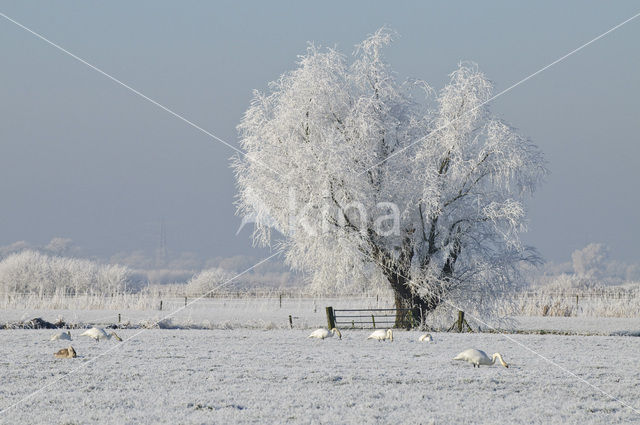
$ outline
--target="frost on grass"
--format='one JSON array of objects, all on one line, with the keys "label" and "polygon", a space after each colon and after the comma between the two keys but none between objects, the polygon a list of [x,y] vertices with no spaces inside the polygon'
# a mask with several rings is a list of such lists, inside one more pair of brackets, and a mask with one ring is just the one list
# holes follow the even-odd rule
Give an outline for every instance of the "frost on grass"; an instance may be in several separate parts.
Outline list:
[{"label": "frost on grass", "polygon": [[[151,329],[124,343],[79,339],[73,344],[80,358],[61,361],[51,356],[59,347],[47,339],[51,332],[34,330],[3,331],[2,342],[13,349],[4,351],[0,367],[0,411],[34,391],[53,383],[32,399],[0,415],[2,423],[143,423],[306,423],[385,424],[389,423],[562,424],[640,423],[638,414],[596,388],[634,407],[637,403],[637,383],[640,379],[636,358],[638,339],[626,337],[583,337],[544,335],[513,335],[510,340],[499,334],[467,334],[433,333],[434,344],[418,343],[419,332],[396,331],[393,344],[367,341],[368,331],[343,331],[343,339],[311,340],[303,330],[250,330],[246,329],[197,331]],[[451,360],[456,354],[471,346],[491,353],[499,351],[510,365],[509,370],[498,366],[477,368]],[[518,344],[523,344],[597,387],[589,386]],[[139,331],[123,330],[121,335],[125,340]],[[77,372],[70,372],[88,360],[92,362]],[[109,354],[97,357],[109,348]]]}]

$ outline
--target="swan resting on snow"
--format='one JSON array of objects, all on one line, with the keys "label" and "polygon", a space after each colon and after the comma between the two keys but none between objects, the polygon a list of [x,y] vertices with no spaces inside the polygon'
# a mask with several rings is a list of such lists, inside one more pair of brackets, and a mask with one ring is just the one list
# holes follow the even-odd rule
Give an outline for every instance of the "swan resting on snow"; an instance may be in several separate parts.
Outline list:
[{"label": "swan resting on snow", "polygon": [[93,338],[97,342],[101,339],[109,339],[113,337],[118,341],[123,341],[113,330],[109,335],[105,330],[101,328],[94,327],[87,330],[80,336],[87,336]]},{"label": "swan resting on snow", "polygon": [[54,352],[54,357],[59,358],[75,358],[77,355],[73,347],[70,345],[68,348],[62,349],[55,353]]},{"label": "swan resting on snow", "polygon": [[386,331],[384,330],[377,330],[370,334],[367,339],[375,339],[379,341],[382,341],[387,339],[391,341],[392,343],[393,339],[393,334],[391,329],[387,329]]},{"label": "swan resting on snow", "polygon": [[72,340],[71,336],[70,331],[66,331],[68,332],[61,332],[52,336],[50,339],[50,341],[59,340]]},{"label": "swan resting on snow", "polygon": [[422,342],[432,342],[433,340],[431,334],[427,333],[428,334],[424,334],[419,337],[419,341]]},{"label": "swan resting on snow", "polygon": [[495,353],[491,358],[483,351],[475,349],[467,349],[456,356],[453,360],[461,360],[466,361],[470,363],[475,367],[480,367],[480,365],[493,365],[497,358],[504,368],[510,367],[503,359],[500,353]]},{"label": "swan resting on snow", "polygon": [[341,335],[340,331],[336,328],[332,328],[331,330],[324,329],[323,327],[312,332],[308,337],[309,338],[325,339],[326,338],[335,336],[333,335],[338,335],[339,339],[341,339]]}]

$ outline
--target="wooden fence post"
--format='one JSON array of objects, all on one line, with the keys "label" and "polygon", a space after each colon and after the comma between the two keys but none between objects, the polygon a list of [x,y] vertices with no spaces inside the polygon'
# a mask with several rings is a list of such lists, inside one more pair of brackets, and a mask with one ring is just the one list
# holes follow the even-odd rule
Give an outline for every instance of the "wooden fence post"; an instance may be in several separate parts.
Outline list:
[{"label": "wooden fence post", "polygon": [[160,300],[160,308],[158,309],[162,310],[163,302],[164,301]]},{"label": "wooden fence post", "polygon": [[292,317],[291,315],[288,316],[289,320],[290,327],[291,329],[293,328]]},{"label": "wooden fence post", "polygon": [[330,330],[336,327],[335,324],[335,319],[333,307],[329,306],[330,307],[326,307],[326,314],[327,318],[328,328]]},{"label": "wooden fence post", "polygon": [[118,313],[118,323],[121,323],[121,315],[122,314]]},{"label": "wooden fence post", "polygon": [[458,313],[458,323],[457,321],[458,332],[461,333],[463,328],[464,316],[464,312],[459,310]]},{"label": "wooden fence post", "polygon": [[185,307],[187,306],[187,297],[186,296],[184,297]]},{"label": "wooden fence post", "polygon": [[372,320],[373,328],[376,329],[375,318],[374,314],[371,315]]}]

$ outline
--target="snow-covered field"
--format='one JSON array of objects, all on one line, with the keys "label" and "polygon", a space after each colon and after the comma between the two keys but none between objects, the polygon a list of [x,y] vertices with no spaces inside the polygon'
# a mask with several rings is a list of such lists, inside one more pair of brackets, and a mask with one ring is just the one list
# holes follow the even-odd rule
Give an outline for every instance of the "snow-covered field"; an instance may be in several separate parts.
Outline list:
[{"label": "snow-covered field", "polygon": [[[640,423],[640,413],[607,396],[605,392],[638,410],[640,390],[640,339],[632,337],[475,334],[434,334],[435,343],[418,343],[418,332],[397,331],[392,344],[365,340],[368,331],[343,331],[343,339],[310,340],[305,330],[120,330],[125,342],[110,341],[97,343],[78,337],[72,343],[80,357],[75,359],[54,359],[52,354],[66,343],[48,341],[51,330],[1,330],[0,391],[0,423],[424,423],[584,423]],[[511,368],[495,366],[477,368],[450,359],[468,346],[503,353]],[[10,407],[37,390],[33,397]],[[569,370],[576,377],[549,362]],[[521,344],[541,354],[536,355]]]},{"label": "snow-covered field", "polygon": [[[419,332],[396,331],[393,344],[365,340],[370,331],[343,329],[343,339],[313,340],[306,338],[310,329],[326,324],[325,307],[387,307],[374,299],[323,299],[257,299],[204,299],[171,315],[171,325],[201,327],[205,329],[123,329],[116,331],[126,340],[120,343],[115,340],[97,343],[79,336],[81,330],[71,330],[78,359],[55,359],[52,354],[69,343],[48,341],[54,330],[0,330],[0,423],[422,423],[640,423],[640,338],[610,335],[639,333],[640,318],[520,317],[513,324],[515,330],[574,332],[596,336],[536,335],[481,333],[472,334],[434,333],[435,343],[418,343]],[[115,323],[119,312],[123,321],[139,327],[153,323],[184,306],[184,299],[164,300],[163,310],[1,310],[0,324],[41,317],[51,322],[61,317],[72,324],[104,326]],[[469,364],[451,361],[458,352],[470,347],[503,354],[510,368],[494,366],[475,369]],[[294,329],[289,329],[288,315],[292,316]]]},{"label": "snow-covered field", "polygon": [[[184,308],[184,298],[164,298],[163,303],[163,310],[156,309],[83,309],[79,310],[59,309],[0,309],[0,328],[5,324],[27,321],[36,317],[52,322],[62,319],[68,323],[83,326],[93,325],[106,326],[118,323],[118,314],[122,323],[137,327],[152,325],[164,319],[163,326],[186,327],[208,329],[229,329],[248,328],[264,330],[275,329],[289,329],[289,316],[291,316],[294,329],[309,329],[326,325],[325,307],[330,306],[341,309],[356,308],[393,308],[392,301],[374,297],[318,298],[286,298],[208,298],[197,300],[188,300],[189,305]],[[513,331],[555,331],[584,334],[615,335],[640,333],[640,317],[562,317],[518,316],[512,321],[500,324],[498,328]],[[428,318],[427,324],[436,329],[447,329],[454,320],[454,315],[450,317]],[[471,314],[466,317],[473,329],[488,328],[476,321]],[[482,322],[489,320],[483,317]]]},{"label": "snow-covered field", "polygon": [[69,323],[88,323],[106,325],[117,323],[119,313],[122,323],[128,322],[135,326],[151,323],[168,318],[173,325],[186,327],[217,328],[255,328],[260,329],[289,328],[289,318],[290,314],[295,328],[307,328],[316,327],[326,323],[325,306],[338,306],[342,308],[381,308],[392,307],[391,300],[387,302],[368,297],[334,298],[284,298],[276,298],[209,298],[189,300],[186,309],[184,298],[164,298],[163,303],[163,310],[153,309],[71,310],[31,309],[5,309],[0,311],[0,324],[29,320],[37,316],[54,323],[60,317]]}]

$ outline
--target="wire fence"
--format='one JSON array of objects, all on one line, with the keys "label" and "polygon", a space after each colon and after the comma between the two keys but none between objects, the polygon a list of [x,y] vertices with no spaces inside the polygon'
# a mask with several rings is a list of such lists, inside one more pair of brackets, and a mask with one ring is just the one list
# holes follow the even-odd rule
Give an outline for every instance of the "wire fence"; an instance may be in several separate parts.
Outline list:
[{"label": "wire fence", "polygon": [[[477,299],[481,303],[491,303],[499,315],[566,316],[576,316],[580,315],[614,317],[636,317],[640,315],[640,290],[635,288],[618,288],[578,289],[546,289],[522,291],[498,296],[483,296]],[[59,293],[53,294],[29,293],[0,293],[0,309],[22,309],[115,310],[119,309],[140,310],[167,310],[186,305],[201,295],[172,290],[165,292],[156,289],[134,293],[76,294]],[[251,300],[262,301],[273,308],[280,308],[286,303],[296,300],[312,303],[315,309],[322,309],[325,301],[330,305],[336,305],[341,300],[348,301],[351,308],[382,308],[395,307],[392,293],[357,293],[320,295],[312,293],[304,288],[253,288],[244,290],[215,291],[201,298],[204,300]]]},{"label": "wire fence", "polygon": [[60,294],[14,293],[0,293],[0,309],[27,310],[147,310],[170,311],[184,306],[191,305],[191,301],[198,300],[194,307],[203,308],[217,308],[221,306],[225,307],[229,303],[241,307],[241,304],[267,306],[271,309],[278,309],[286,305],[305,303],[311,305],[314,310],[324,309],[325,304],[329,305],[337,300],[348,300],[351,305],[373,307],[386,307],[392,302],[392,298],[375,294],[356,293],[330,296],[321,296],[313,294],[304,289],[289,289],[273,290],[255,289],[243,291],[218,291],[206,295],[181,293],[172,291],[165,293],[159,291],[118,294]]},{"label": "wire fence", "polygon": [[569,299],[586,300],[596,299],[603,300],[628,300],[640,298],[640,291],[633,289],[614,289],[603,289],[601,290],[592,290],[582,291],[568,290],[564,291],[560,290],[549,290],[533,291],[519,292],[516,296],[524,298],[532,298],[551,297],[557,299]]},{"label": "wire fence", "polygon": [[[189,299],[202,298],[236,299],[245,298],[294,298],[313,299],[322,298],[326,299],[357,298],[361,297],[370,298],[386,298],[392,295],[366,292],[337,294],[315,294],[303,288],[273,289],[256,288],[252,289],[225,291],[217,291],[205,294],[189,293],[182,291],[164,291],[160,290],[123,293],[84,293],[80,294],[66,293],[49,294],[33,292],[8,292],[0,293],[0,299],[18,299],[27,297],[44,300],[63,299],[111,298],[133,297],[178,298],[185,298]],[[509,297],[534,300],[546,300],[550,298],[556,300],[570,300],[578,303],[585,300],[633,300],[640,299],[640,290],[636,289],[618,289],[576,290],[531,290],[512,293],[508,293]]]},{"label": "wire fence", "polygon": [[[182,296],[194,297],[225,298],[241,298],[246,297],[253,298],[276,297],[280,295],[286,296],[291,298],[295,297],[312,298],[320,296],[309,291],[303,288],[293,288],[291,289],[250,289],[227,291],[229,290],[219,290],[205,295],[194,293],[188,293],[184,291],[151,291],[108,293],[64,293],[56,294],[33,292],[0,292],[0,296],[38,296],[44,298],[50,298],[59,296],[71,298],[89,296],[115,297],[126,295],[160,295],[181,297]],[[321,295],[323,297],[335,298],[342,297],[356,297],[371,294],[367,292]]]}]

